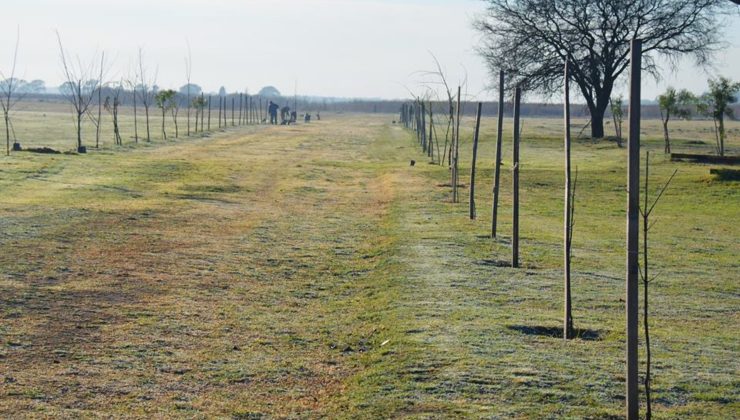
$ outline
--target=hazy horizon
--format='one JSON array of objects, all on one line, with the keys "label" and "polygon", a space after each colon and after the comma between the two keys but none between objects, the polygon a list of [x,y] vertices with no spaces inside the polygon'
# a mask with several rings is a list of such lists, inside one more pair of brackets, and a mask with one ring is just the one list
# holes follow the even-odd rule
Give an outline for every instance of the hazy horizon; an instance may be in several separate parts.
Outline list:
[{"label": "hazy horizon", "polygon": [[[284,0],[279,5],[267,0],[236,1],[174,0],[132,0],[128,2],[83,0],[29,0],[5,6],[5,42],[0,44],[0,70],[9,75],[17,27],[20,31],[17,78],[44,80],[48,88],[56,87],[63,82],[56,36],[58,30],[67,51],[85,63],[104,50],[110,67],[107,80],[119,80],[132,74],[139,48],[143,50],[145,63],[151,73],[158,72],[157,84],[164,88],[177,88],[185,84],[185,62],[189,44],[192,54],[192,81],[208,91],[217,91],[222,85],[230,92],[247,90],[253,94],[264,86],[273,85],[285,95],[292,95],[297,88],[298,95],[346,98],[402,99],[427,89],[421,71],[434,69],[433,54],[438,58],[452,84],[467,79],[467,100],[494,100],[496,95],[485,90],[490,78],[484,64],[474,51],[479,36],[472,27],[472,19],[485,10],[485,2],[476,0]],[[725,33],[729,47],[717,56],[715,70],[709,74],[693,66],[690,59],[683,60],[675,73],[665,67],[662,82],[645,80],[642,98],[651,99],[670,85],[698,92],[705,91],[708,76],[721,75],[734,78],[740,65],[740,16],[732,16]]]}]

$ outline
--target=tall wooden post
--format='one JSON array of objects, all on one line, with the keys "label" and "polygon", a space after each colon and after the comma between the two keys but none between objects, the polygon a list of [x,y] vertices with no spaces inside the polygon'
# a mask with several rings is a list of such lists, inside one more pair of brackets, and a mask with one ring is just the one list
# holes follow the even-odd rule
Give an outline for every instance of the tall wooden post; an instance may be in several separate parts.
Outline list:
[{"label": "tall wooden post", "polygon": [[563,336],[566,340],[572,338],[573,332],[572,308],[571,303],[571,248],[572,240],[571,236],[572,228],[571,224],[572,220],[571,168],[571,147],[569,85],[569,58],[566,60],[564,72],[564,134],[565,168],[565,188],[564,211],[564,325]]},{"label": "tall wooden post", "polygon": [[429,126],[428,141],[429,145],[428,150],[428,158],[429,156],[433,163],[434,160],[433,143],[433,135],[434,131],[433,120],[433,109],[431,99],[428,104],[429,108]]},{"label": "tall wooden post", "polygon": [[641,80],[641,40],[635,39],[631,41],[629,117],[628,164],[628,177],[627,181],[628,191],[626,261],[627,268],[626,285],[626,362],[627,366],[626,381],[626,412],[628,420],[637,420],[639,416],[638,367],[638,280],[639,268],[638,264],[639,248],[639,184],[640,134]]},{"label": "tall wooden post", "polygon": [[477,152],[479,137],[479,133],[482,107],[482,103],[479,101],[477,108],[475,128],[473,142],[473,146],[471,170],[470,180],[469,199],[469,216],[472,221],[476,218],[475,199],[475,178],[476,166]]},{"label": "tall wooden post", "polygon": [[207,128],[210,133],[211,130],[211,99],[212,99],[211,95],[209,95],[208,100],[208,111]]},{"label": "tall wooden post", "polygon": [[219,109],[218,118],[219,124],[218,122],[218,127],[221,128],[221,123],[222,121],[221,116],[223,104],[223,97],[219,95]]},{"label": "tall wooden post", "polygon": [[243,124],[243,108],[244,94],[242,93],[240,93],[239,100],[239,109],[238,124],[241,125]]},{"label": "tall wooden post", "polygon": [[500,167],[502,156],[502,138],[503,130],[504,108],[504,71],[499,71],[499,91],[498,114],[497,136],[496,143],[495,165],[494,176],[493,194],[492,215],[491,237],[496,239],[497,231],[498,202],[499,200],[500,172]]},{"label": "tall wooden post", "polygon": [[421,101],[420,106],[420,120],[421,126],[422,148],[423,152],[427,153],[427,143],[426,120],[426,107],[425,102]]},{"label": "tall wooden post", "polygon": [[513,230],[512,235],[512,267],[516,268],[519,267],[519,168],[520,118],[521,87],[517,86],[515,90],[514,113],[513,146],[513,213],[512,226]]},{"label": "tall wooden post", "polygon": [[205,119],[204,112],[204,103],[205,105],[204,99],[204,95],[205,94],[201,93],[201,102],[200,106],[201,110],[201,123],[200,121],[201,134],[204,130],[204,117]]},{"label": "tall wooden post", "polygon": [[235,98],[236,97],[232,96],[231,101],[231,125],[234,126],[235,124]]}]

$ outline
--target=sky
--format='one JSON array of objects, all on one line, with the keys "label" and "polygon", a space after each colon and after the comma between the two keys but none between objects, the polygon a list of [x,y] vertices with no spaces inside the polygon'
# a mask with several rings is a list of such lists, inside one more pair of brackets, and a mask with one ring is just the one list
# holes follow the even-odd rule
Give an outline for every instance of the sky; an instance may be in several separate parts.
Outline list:
[{"label": "sky", "polygon": [[[186,83],[185,62],[189,48],[192,61],[192,82],[200,85],[207,91],[217,91],[222,85],[229,91],[248,91],[253,94],[265,85],[275,85],[282,93],[318,96],[399,99],[423,92],[429,78],[422,73],[435,68],[432,54],[437,57],[453,85],[466,79],[467,98],[473,100],[491,100],[497,95],[487,89],[490,79],[484,64],[474,51],[480,37],[472,27],[472,20],[485,10],[485,2],[478,0],[12,0],[3,0],[3,35],[0,44],[0,70],[8,74],[12,60],[16,27],[21,31],[17,75],[25,79],[44,79],[48,86],[58,86],[63,80],[56,34],[58,30],[66,51],[83,62],[89,62],[103,50],[108,58],[108,80],[130,79],[141,48],[145,65],[161,87],[177,88]],[[722,75],[740,80],[740,18],[740,14],[730,19],[725,34],[729,47],[717,56],[715,68],[708,72],[694,67],[690,60],[684,60],[675,73],[666,68],[661,82],[646,81],[643,87],[643,98],[653,98],[668,85],[703,92],[709,76]]]}]

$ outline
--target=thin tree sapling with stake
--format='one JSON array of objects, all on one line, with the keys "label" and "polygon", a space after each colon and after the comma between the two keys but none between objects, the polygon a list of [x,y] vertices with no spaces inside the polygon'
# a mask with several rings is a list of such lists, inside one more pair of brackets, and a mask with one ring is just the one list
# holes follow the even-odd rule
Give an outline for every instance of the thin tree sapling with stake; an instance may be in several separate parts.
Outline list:
[{"label": "thin tree sapling with stake", "polygon": [[68,60],[67,54],[64,49],[59,32],[56,32],[57,37],[63,73],[66,80],[67,89],[63,89],[61,93],[71,104],[76,115],[75,121],[77,132],[77,153],[86,153],[86,149],[82,142],[82,129],[83,117],[86,113],[93,99],[99,83],[99,81],[89,77],[97,73],[96,64],[97,60],[91,60],[90,64],[86,66],[78,59],[76,65]]},{"label": "thin tree sapling with stake", "polygon": [[[7,79],[1,70],[0,75],[3,79],[0,83],[0,93],[2,97],[0,101],[0,106],[3,112],[6,136],[6,155],[10,155],[11,147],[10,142],[11,134],[11,113],[14,106],[22,99],[23,95],[18,93],[19,84],[20,80],[16,79],[15,75],[17,66],[17,60],[20,37],[20,30],[18,27],[10,75]],[[13,147],[14,150],[20,150],[20,145],[15,141]]]},{"label": "thin tree sapling with stake", "polygon": [[647,152],[645,164],[644,199],[643,205],[639,209],[642,220],[642,228],[643,232],[642,241],[642,263],[639,271],[640,277],[643,287],[643,322],[645,338],[646,356],[646,371],[644,379],[644,383],[646,402],[646,419],[650,419],[652,415],[651,392],[652,377],[651,376],[651,355],[649,321],[649,284],[657,278],[657,274],[651,278],[649,272],[649,248],[648,235],[650,230],[654,225],[656,221],[650,222],[650,218],[656,206],[669,186],[679,169],[675,170],[666,183],[657,190],[657,195],[651,202],[649,196],[649,173],[650,165],[649,158],[650,152]]}]

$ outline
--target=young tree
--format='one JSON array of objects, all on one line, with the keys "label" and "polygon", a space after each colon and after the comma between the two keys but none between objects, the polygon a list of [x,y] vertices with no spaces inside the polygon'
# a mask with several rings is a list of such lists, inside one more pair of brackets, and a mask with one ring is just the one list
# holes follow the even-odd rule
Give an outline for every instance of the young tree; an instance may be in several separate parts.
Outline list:
[{"label": "young tree", "polygon": [[691,114],[689,107],[695,100],[694,96],[688,91],[684,89],[677,92],[673,87],[668,87],[665,93],[661,94],[657,98],[663,126],[664,139],[665,143],[664,149],[664,153],[668,154],[671,153],[670,139],[669,135],[668,124],[671,117],[675,116],[679,118],[689,118]]},{"label": "young tree", "polygon": [[[145,110],[145,116],[147,136],[147,142],[151,142],[150,130],[149,109],[152,104],[154,96],[154,91],[153,86],[155,86],[157,77],[155,72],[154,78],[150,79],[147,74],[147,70],[145,67],[143,60],[143,51],[140,47],[138,57],[139,60],[138,65],[138,81],[139,79],[138,93]],[[135,87],[134,94],[137,94]]]},{"label": "young tree", "polygon": [[185,60],[186,89],[186,95],[187,117],[187,135],[190,136],[190,123],[191,101],[191,91],[192,83],[191,85],[192,63],[192,57],[191,50],[189,42],[187,44],[188,50],[188,54]]},{"label": "young tree", "polygon": [[513,85],[520,85],[529,91],[535,90],[548,94],[557,92],[562,83],[561,65],[569,53],[572,57],[573,79],[585,100],[591,115],[591,134],[593,138],[604,138],[604,117],[615,82],[629,66],[629,39],[641,39],[643,43],[644,69],[653,74],[658,72],[657,58],[661,56],[670,59],[691,54],[701,66],[709,63],[713,53],[723,46],[720,32],[722,14],[735,7],[725,0],[643,0],[639,1],[615,0],[487,0],[487,13],[476,21],[476,27],[484,39],[478,50],[486,62],[492,75],[497,75],[499,70],[517,69],[517,73],[508,81]]},{"label": "young tree", "polygon": [[156,105],[161,109],[162,115],[162,131],[163,139],[167,140],[166,130],[165,125],[166,117],[166,113],[172,105],[172,100],[176,95],[176,91],[169,89],[171,90],[162,90],[158,92],[154,97]]},{"label": "young tree", "polygon": [[0,103],[3,113],[5,125],[6,139],[6,154],[9,155],[10,151],[11,112],[13,108],[22,97],[18,92],[21,85],[20,81],[15,77],[19,44],[20,34],[18,29],[11,67],[10,76],[6,78],[4,74],[0,70],[0,76],[3,80],[0,83],[0,94],[2,97]]},{"label": "young tree", "polygon": [[649,200],[649,171],[650,167],[649,154],[647,151],[645,165],[644,204],[639,210],[642,221],[642,228],[643,232],[642,241],[642,248],[643,260],[639,272],[640,278],[643,285],[643,323],[645,336],[646,358],[646,371],[644,380],[644,384],[646,397],[646,419],[651,419],[652,414],[651,403],[651,385],[652,381],[651,372],[651,355],[649,321],[649,285],[657,276],[649,277],[649,256],[648,235],[655,222],[650,223],[650,217],[657,204],[675,176],[678,170],[676,169],[666,183],[658,189],[656,196],[651,203]]},{"label": "young tree", "polygon": [[709,92],[703,95],[698,106],[699,111],[713,119],[715,126],[716,147],[719,155],[724,157],[725,148],[724,146],[726,134],[725,136],[724,116],[732,118],[734,117],[733,111],[730,105],[738,101],[738,93],[740,93],[740,82],[736,82],[724,77],[709,80]]},{"label": "young tree", "polygon": [[620,94],[619,96],[610,98],[610,106],[614,124],[618,147],[622,148],[622,127],[624,115],[623,100],[623,96]]},{"label": "young tree", "polygon": [[86,66],[78,59],[75,63],[69,61],[65,52],[59,33],[57,31],[57,36],[63,72],[68,88],[61,92],[70,103],[76,115],[77,145],[78,153],[85,153],[86,149],[82,143],[82,127],[83,117],[86,113],[95,95],[94,95],[100,82],[89,77],[98,73],[96,67],[97,60],[91,60],[90,64]]},{"label": "young tree", "polygon": [[112,117],[114,136],[114,144],[118,145],[122,145],[122,140],[118,120],[120,101],[120,96],[124,86],[122,82],[120,82],[112,89],[112,96],[107,96],[104,103],[104,108]]},{"label": "young tree", "polygon": [[[99,71],[99,75],[96,89],[98,106],[96,114],[93,109],[88,109],[86,114],[95,127],[96,129],[96,141],[95,148],[99,148],[100,140],[100,127],[102,119],[102,108],[103,110],[102,92],[105,82],[103,81],[104,77],[105,61],[105,54],[101,53],[101,61]],[[88,81],[87,85],[89,86],[90,82]]]},{"label": "young tree", "polygon": [[192,106],[196,109],[196,116],[195,120],[196,122],[195,131],[198,132],[198,120],[200,116],[200,127],[202,133],[203,129],[203,116],[204,110],[207,104],[206,100],[201,93],[201,96],[194,98],[192,102]]},{"label": "young tree", "polygon": [[137,103],[137,95],[138,77],[138,73],[135,71],[133,77],[130,76],[126,81],[126,86],[131,89],[131,96],[133,108],[134,136],[135,143],[138,143],[139,138],[138,133],[138,126]]}]

